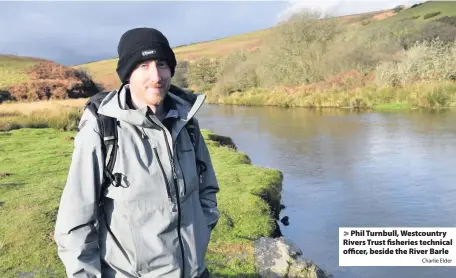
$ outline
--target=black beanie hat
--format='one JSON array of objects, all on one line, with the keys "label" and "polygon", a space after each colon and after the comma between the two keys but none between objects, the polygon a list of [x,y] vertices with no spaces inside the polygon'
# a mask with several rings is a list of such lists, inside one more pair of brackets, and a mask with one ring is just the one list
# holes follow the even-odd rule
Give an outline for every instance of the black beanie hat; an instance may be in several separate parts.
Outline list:
[{"label": "black beanie hat", "polygon": [[117,66],[117,72],[122,83],[127,83],[131,73],[136,65],[141,62],[153,59],[161,59],[167,62],[171,70],[171,76],[174,76],[174,73],[176,65],[176,60],[175,55],[169,44],[167,38],[158,30],[151,28],[137,28],[126,31],[122,36],[118,45],[118,54],[119,58]]}]

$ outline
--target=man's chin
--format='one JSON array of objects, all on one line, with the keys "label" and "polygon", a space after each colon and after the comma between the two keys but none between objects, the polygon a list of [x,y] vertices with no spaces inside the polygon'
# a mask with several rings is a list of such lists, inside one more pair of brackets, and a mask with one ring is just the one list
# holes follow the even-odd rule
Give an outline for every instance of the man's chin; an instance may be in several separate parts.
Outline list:
[{"label": "man's chin", "polygon": [[148,105],[158,105],[162,103],[164,99],[165,98],[159,95],[155,95],[148,97],[146,100]]}]

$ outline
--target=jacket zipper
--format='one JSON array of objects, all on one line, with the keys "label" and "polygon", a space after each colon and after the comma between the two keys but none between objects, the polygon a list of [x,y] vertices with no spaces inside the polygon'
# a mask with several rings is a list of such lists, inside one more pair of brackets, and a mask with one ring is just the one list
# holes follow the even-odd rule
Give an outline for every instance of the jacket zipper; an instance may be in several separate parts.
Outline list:
[{"label": "jacket zipper", "polygon": [[[177,176],[175,172],[175,166],[173,158],[171,152],[168,139],[166,133],[166,132],[162,127],[151,120],[149,120],[149,122],[161,130],[164,136],[166,142],[167,150],[172,170],[172,171],[174,186],[176,194],[176,198],[178,217],[178,226],[177,230],[180,248],[181,248],[182,262],[182,275],[180,276],[184,277],[185,273],[185,263],[184,250],[181,232],[181,212],[180,205],[179,192],[177,184]],[[167,182],[168,182],[166,175],[164,175]],[[156,148],[154,148],[154,152],[156,153]],[[164,169],[162,168],[163,173],[164,173]]]},{"label": "jacket zipper", "polygon": [[169,199],[171,199],[170,186],[169,181],[164,170],[163,166],[161,162],[158,154],[156,146],[155,148],[154,146],[153,150],[156,157],[161,170],[164,178],[165,179],[166,187],[167,194]]},{"label": "jacket zipper", "polygon": [[178,214],[178,231],[177,229],[179,242],[181,248],[182,260],[182,277],[184,277],[185,271],[185,261],[183,243],[181,233],[181,214],[180,203],[179,192],[177,184],[177,177],[175,171],[175,166],[174,162],[167,137],[166,132],[163,128],[160,127],[164,135],[165,140],[166,142],[168,154],[172,168],[172,172],[174,181],[174,185],[176,194],[176,199]]}]

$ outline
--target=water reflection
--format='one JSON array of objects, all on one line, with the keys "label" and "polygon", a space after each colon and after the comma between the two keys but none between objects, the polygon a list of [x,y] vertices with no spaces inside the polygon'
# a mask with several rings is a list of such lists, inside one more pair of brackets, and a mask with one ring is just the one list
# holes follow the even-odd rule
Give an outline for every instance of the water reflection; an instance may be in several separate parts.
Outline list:
[{"label": "water reflection", "polygon": [[283,199],[287,207],[282,214],[290,216],[290,226],[282,227],[285,234],[301,246],[306,256],[333,273],[335,277],[456,277],[455,269],[439,267],[400,267],[338,267],[338,227],[343,226],[367,226],[376,227],[397,226],[420,227],[456,227],[456,173],[454,169],[456,162],[456,113],[451,111],[445,112],[430,112],[418,111],[394,113],[355,113],[344,110],[326,110],[284,109],[272,107],[254,107],[210,106],[206,105],[199,114],[202,127],[211,129],[218,133],[231,136],[240,150],[247,153],[254,164],[280,169],[284,174],[284,184]]}]

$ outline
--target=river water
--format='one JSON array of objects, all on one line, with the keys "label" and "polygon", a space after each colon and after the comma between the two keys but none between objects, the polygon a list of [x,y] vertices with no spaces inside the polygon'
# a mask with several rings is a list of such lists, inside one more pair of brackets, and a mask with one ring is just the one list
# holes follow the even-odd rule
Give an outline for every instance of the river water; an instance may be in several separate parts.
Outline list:
[{"label": "river water", "polygon": [[248,107],[205,105],[198,113],[202,128],[210,129],[219,134],[231,137],[240,151],[244,152],[252,159],[252,163],[260,166],[279,169],[284,175],[282,202],[286,206],[281,215],[290,217],[290,226],[281,226],[282,232],[303,250],[304,256],[332,274],[335,278],[426,277],[456,277],[456,267],[338,267],[339,227],[456,227],[456,112],[424,112],[420,111],[387,113],[369,112],[355,112],[339,110],[311,110],[302,108]]}]

